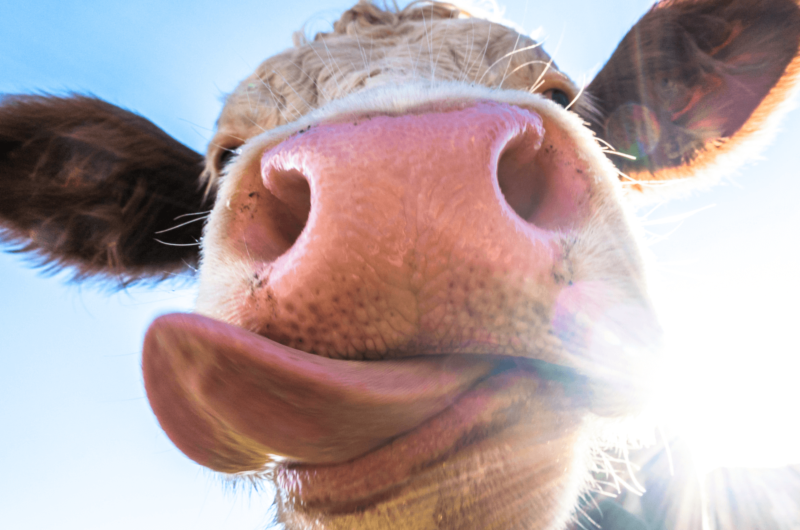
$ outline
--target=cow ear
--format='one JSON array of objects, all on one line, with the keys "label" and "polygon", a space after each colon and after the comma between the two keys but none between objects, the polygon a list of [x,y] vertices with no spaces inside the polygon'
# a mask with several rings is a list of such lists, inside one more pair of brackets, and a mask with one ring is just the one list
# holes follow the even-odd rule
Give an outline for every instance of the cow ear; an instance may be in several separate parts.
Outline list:
[{"label": "cow ear", "polygon": [[[630,30],[607,63],[586,90],[595,100],[598,114],[584,116],[591,124],[597,136],[628,157],[613,157],[625,180],[646,181],[674,181],[701,174],[705,177],[694,181],[706,183],[750,158],[769,141],[777,120],[787,109],[785,103],[791,98],[800,76],[800,8],[795,0],[666,0],[658,3]],[[643,185],[634,183],[634,188],[642,189]]]},{"label": "cow ear", "polygon": [[0,239],[17,245],[17,250],[33,253],[40,262],[53,268],[72,267],[79,278],[90,276],[113,278],[126,282],[147,278],[162,278],[197,262],[203,221],[200,217],[213,201],[213,193],[200,183],[204,158],[175,140],[146,119],[98,99],[80,96],[64,97],[27,96],[4,96],[0,101]]}]

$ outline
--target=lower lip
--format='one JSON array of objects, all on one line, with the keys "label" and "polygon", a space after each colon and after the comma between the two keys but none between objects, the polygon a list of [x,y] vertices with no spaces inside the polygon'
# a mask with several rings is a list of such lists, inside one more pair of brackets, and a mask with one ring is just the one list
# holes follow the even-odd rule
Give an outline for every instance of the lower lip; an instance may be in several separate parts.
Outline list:
[{"label": "lower lip", "polygon": [[[463,394],[446,410],[414,430],[395,439],[378,449],[345,463],[326,465],[318,465],[283,462],[276,467],[275,474],[277,486],[292,504],[332,513],[343,513],[364,508],[390,497],[406,483],[432,465],[440,462],[521,422],[545,414],[558,416],[559,427],[564,428],[558,410],[577,410],[585,408],[585,394],[581,392],[566,392],[572,385],[563,386],[559,381],[541,377],[532,367],[515,362],[516,368],[491,376],[469,391]],[[558,434],[545,428],[538,435],[536,442],[545,441],[546,437]],[[570,417],[578,418],[581,414],[574,414]]]}]

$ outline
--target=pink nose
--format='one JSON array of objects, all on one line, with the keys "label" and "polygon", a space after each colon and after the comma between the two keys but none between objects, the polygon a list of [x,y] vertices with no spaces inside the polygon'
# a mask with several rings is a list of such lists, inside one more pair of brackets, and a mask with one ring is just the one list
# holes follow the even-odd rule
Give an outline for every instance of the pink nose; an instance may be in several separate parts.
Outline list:
[{"label": "pink nose", "polygon": [[[586,218],[590,181],[562,130],[546,131],[541,116],[531,111],[491,101],[442,110],[430,109],[399,116],[360,116],[317,125],[288,139],[262,156],[262,189],[251,193],[261,201],[250,212],[238,215],[237,227],[249,258],[264,265],[255,284],[268,284],[269,293],[244,311],[254,320],[241,323],[255,328],[268,321],[262,332],[293,347],[343,356],[359,351],[385,351],[427,333],[440,334],[447,318],[478,319],[459,332],[460,340],[474,340],[463,333],[488,337],[493,333],[485,320],[502,318],[497,313],[509,309],[492,296],[507,296],[509,282],[519,288],[530,280],[547,300],[559,289],[560,246],[552,244],[556,229],[576,228]],[[447,307],[464,306],[462,299],[478,292],[486,296],[479,316],[447,315]],[[349,331],[358,327],[383,326],[372,339]],[[502,282],[493,290],[491,282]]]}]

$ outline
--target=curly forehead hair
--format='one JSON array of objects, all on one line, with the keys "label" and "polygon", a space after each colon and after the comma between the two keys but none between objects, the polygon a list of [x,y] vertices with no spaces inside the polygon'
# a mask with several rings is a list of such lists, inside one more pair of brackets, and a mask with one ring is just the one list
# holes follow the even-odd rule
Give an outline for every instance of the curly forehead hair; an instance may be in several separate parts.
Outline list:
[{"label": "curly forehead hair", "polygon": [[[344,12],[340,19],[334,23],[332,32],[320,32],[315,35],[314,42],[336,35],[346,35],[350,36],[368,34],[373,38],[382,38],[402,30],[402,26],[407,22],[417,22],[425,20],[464,18],[473,16],[468,12],[454,4],[419,0],[411,3],[403,9],[399,9],[395,3],[392,9],[385,5],[382,9],[370,0],[360,0],[354,7]],[[295,36],[297,46],[304,44],[305,38],[301,34]]]},{"label": "curly forehead hair", "polygon": [[333,23],[333,31],[319,33],[308,39],[301,30],[294,35],[294,46],[266,60],[228,96],[218,124],[218,132],[208,149],[206,177],[212,181],[219,175],[227,156],[247,139],[267,130],[286,124],[328,103],[367,88],[418,81],[456,81],[489,87],[542,92],[549,89],[562,90],[575,105],[575,109],[590,109],[588,98],[578,98],[579,91],[535,41],[502,24],[494,23],[453,4],[426,1],[412,3],[403,9],[378,6],[367,0],[362,0]]}]

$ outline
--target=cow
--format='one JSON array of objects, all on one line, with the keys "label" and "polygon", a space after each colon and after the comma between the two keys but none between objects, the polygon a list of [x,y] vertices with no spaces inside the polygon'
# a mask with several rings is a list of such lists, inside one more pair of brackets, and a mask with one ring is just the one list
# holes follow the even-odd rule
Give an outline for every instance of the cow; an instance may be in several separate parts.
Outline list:
[{"label": "cow", "polygon": [[[177,272],[199,260],[194,241],[204,238],[198,312],[217,319],[173,314],[155,322],[148,335],[143,363],[149,399],[165,431],[188,456],[210,468],[231,474],[265,473],[278,484],[281,518],[289,527],[560,527],[570,518],[579,494],[590,486],[593,453],[619,418],[637,413],[646,393],[659,333],[646,293],[644,267],[624,202],[686,186],[696,174],[710,180],[752,153],[756,134],[769,129],[795,84],[798,22],[795,3],[775,2],[663,2],[644,17],[584,93],[562,75],[536,44],[504,28],[471,19],[447,5],[414,6],[396,14],[361,3],[345,14],[332,33],[269,60],[229,97],[204,161],[141,118],[91,98],[6,97],[1,111],[3,194],[0,205],[6,239],[52,263],[75,268],[79,276],[105,276],[130,281]],[[214,208],[205,230],[175,220],[210,208]],[[490,157],[488,176],[463,177],[487,161],[466,156],[473,152]],[[417,61],[413,53],[425,37],[436,60]],[[167,230],[184,246],[159,244],[156,236]],[[389,46],[398,53],[366,58],[365,50]],[[352,145],[374,163],[353,161]],[[483,148],[444,149],[463,140]],[[337,161],[322,171],[318,160]]]}]

